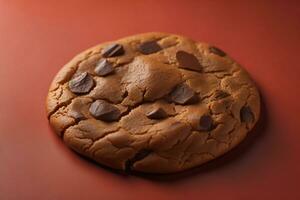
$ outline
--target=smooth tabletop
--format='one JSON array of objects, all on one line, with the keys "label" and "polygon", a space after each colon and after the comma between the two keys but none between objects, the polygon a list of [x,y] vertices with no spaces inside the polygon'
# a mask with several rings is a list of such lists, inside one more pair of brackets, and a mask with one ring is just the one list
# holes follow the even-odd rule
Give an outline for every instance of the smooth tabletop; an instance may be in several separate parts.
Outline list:
[{"label": "smooth tabletop", "polygon": [[[0,0],[0,174],[0,200],[23,200],[99,199],[108,200],[187,199],[227,200],[274,199],[300,199],[299,183],[300,177],[300,108],[299,104],[300,90],[300,2],[294,1],[195,1],[178,1],[174,0],[164,1],[135,0],[121,1],[76,1]],[[107,169],[80,157],[65,146],[59,137],[55,135],[49,127],[45,112],[45,100],[50,82],[59,69],[75,55],[85,49],[99,43],[120,38],[128,35],[156,31],[180,34],[190,37],[196,40],[211,43],[223,49],[243,66],[256,82],[262,96],[262,117],[258,126],[238,149],[212,163],[186,173],[163,177],[126,176]]]}]

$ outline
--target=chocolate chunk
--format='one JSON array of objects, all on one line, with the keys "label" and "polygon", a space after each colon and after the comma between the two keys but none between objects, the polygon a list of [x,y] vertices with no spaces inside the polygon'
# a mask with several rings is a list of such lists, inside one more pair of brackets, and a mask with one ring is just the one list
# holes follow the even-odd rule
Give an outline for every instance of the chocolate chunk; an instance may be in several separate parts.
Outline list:
[{"label": "chocolate chunk", "polygon": [[139,47],[139,51],[143,54],[147,54],[146,55],[154,53],[160,51],[162,48],[158,45],[156,41],[150,41],[142,43]]},{"label": "chocolate chunk", "polygon": [[125,171],[129,172],[130,170],[131,172],[132,167],[134,164],[134,163],[143,159],[149,155],[151,152],[152,154],[152,151],[148,149],[142,149],[140,150],[135,154],[133,158],[129,159],[125,162]]},{"label": "chocolate chunk", "polygon": [[209,131],[213,129],[214,125],[214,124],[213,120],[210,115],[204,115],[202,116],[201,117],[199,123],[199,130],[202,131]]},{"label": "chocolate chunk", "polygon": [[147,117],[151,119],[163,119],[167,117],[168,116],[166,112],[161,108],[157,107],[159,108],[154,108],[154,109],[147,113],[146,114]]},{"label": "chocolate chunk", "polygon": [[85,118],[84,114],[80,111],[76,110],[71,110],[67,113],[76,120],[81,120]]},{"label": "chocolate chunk", "polygon": [[212,53],[213,53],[222,57],[226,56],[226,53],[220,49],[216,47],[212,46],[208,48],[210,49],[208,50]]},{"label": "chocolate chunk", "polygon": [[112,63],[105,59],[101,60],[100,61],[95,68],[94,72],[98,75],[101,76],[105,76],[113,72],[114,70],[113,65],[112,67]]},{"label": "chocolate chunk", "polygon": [[217,90],[214,95],[214,99],[217,100],[228,97],[230,95],[228,93],[222,90]]},{"label": "chocolate chunk", "polygon": [[84,72],[79,75],[75,77],[69,81],[69,88],[73,93],[80,94],[88,93],[92,88],[94,86],[94,82],[92,76],[87,73],[88,72]]},{"label": "chocolate chunk", "polygon": [[184,51],[178,51],[176,54],[176,58],[179,64],[179,67],[182,68],[188,69],[201,72],[202,70],[202,65],[200,64],[198,59],[194,55]]},{"label": "chocolate chunk", "polygon": [[177,85],[174,90],[170,93],[170,97],[172,101],[178,104],[183,104],[194,103],[197,99],[197,97],[195,93],[188,85],[184,84],[179,84],[181,85]]},{"label": "chocolate chunk", "polygon": [[103,121],[115,121],[119,119],[121,114],[120,110],[118,108],[111,104],[103,100],[96,100],[96,101],[92,103],[89,109],[90,113],[97,119],[99,119]]},{"label": "chocolate chunk", "polygon": [[70,108],[68,112],[68,116],[69,115],[75,119],[76,120],[81,120],[85,118],[84,113],[82,112],[83,110],[82,105],[80,103],[76,102],[72,104],[71,103]]},{"label": "chocolate chunk", "polygon": [[240,118],[241,122],[250,123],[248,122],[253,122],[254,120],[254,115],[250,107],[248,106],[243,106],[240,111]]},{"label": "chocolate chunk", "polygon": [[125,52],[123,46],[119,44],[112,44],[108,46],[102,50],[102,53],[103,57],[111,57],[120,56],[124,54]]}]

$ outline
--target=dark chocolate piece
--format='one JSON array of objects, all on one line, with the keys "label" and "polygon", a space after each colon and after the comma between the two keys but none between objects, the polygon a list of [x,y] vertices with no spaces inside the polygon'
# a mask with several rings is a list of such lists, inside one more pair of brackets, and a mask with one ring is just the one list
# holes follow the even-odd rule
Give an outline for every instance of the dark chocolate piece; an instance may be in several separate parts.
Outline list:
[{"label": "dark chocolate piece", "polygon": [[73,78],[69,81],[69,88],[73,93],[80,94],[88,93],[92,88],[94,86],[94,82],[92,76],[87,73],[88,72],[84,72],[79,75]]},{"label": "dark chocolate piece", "polygon": [[188,85],[184,84],[179,84],[181,85],[177,85],[174,90],[170,93],[170,97],[172,101],[178,104],[184,104],[195,103],[193,102],[197,100],[197,98],[196,94]]},{"label": "dark chocolate piece", "polygon": [[222,90],[217,90],[214,95],[214,99],[217,100],[228,97],[230,95],[228,93]]},{"label": "dark chocolate piece", "polygon": [[195,71],[201,72],[203,67],[202,66],[199,61],[194,55],[184,51],[178,51],[176,54],[176,58],[179,64],[180,69],[181,68],[188,69]]},{"label": "dark chocolate piece", "polygon": [[248,106],[243,106],[240,111],[240,118],[241,122],[250,123],[248,122],[253,122],[254,120],[254,115],[250,107]]},{"label": "dark chocolate piece", "polygon": [[226,53],[220,49],[214,46],[210,46],[212,47],[209,47],[209,51],[212,53],[213,53],[222,57],[226,56]]},{"label": "dark chocolate piece", "polygon": [[162,108],[158,107],[156,108],[155,108],[149,112],[147,113],[146,114],[147,117],[151,119],[163,119],[167,117],[168,116],[167,114]]},{"label": "dark chocolate piece", "polygon": [[140,150],[135,154],[133,158],[129,159],[125,162],[125,171],[130,172],[132,169],[132,165],[133,167],[134,163],[143,159],[149,155],[152,151],[148,149],[142,149]]},{"label": "dark chocolate piece", "polygon": [[111,57],[120,56],[124,54],[125,52],[123,46],[119,44],[112,44],[108,46],[102,50],[102,53],[103,57],[108,58],[106,57]]},{"label": "dark chocolate piece", "polygon": [[142,43],[139,47],[139,51],[143,54],[147,55],[150,54],[160,51],[162,48],[158,45],[156,41],[150,41]]},{"label": "dark chocolate piece", "polygon": [[213,129],[214,125],[214,123],[212,117],[209,115],[205,115],[201,116],[201,117],[199,121],[199,130],[202,131],[209,131]]},{"label": "dark chocolate piece", "polygon": [[112,67],[112,63],[105,59],[102,60],[101,59],[95,68],[94,72],[99,76],[105,76],[113,72],[114,70],[113,65]]},{"label": "dark chocolate piece", "polygon": [[93,116],[97,119],[99,119],[103,121],[109,121],[107,122],[119,120],[121,113],[119,109],[113,105],[103,100],[96,100],[96,101],[92,103],[89,109],[90,112],[92,116]]}]

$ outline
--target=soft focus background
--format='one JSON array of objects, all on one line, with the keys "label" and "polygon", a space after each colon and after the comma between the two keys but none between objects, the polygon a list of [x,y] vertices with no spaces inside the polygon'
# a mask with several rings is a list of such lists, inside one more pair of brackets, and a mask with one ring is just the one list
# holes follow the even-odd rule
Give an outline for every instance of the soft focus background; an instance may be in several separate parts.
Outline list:
[{"label": "soft focus background", "polygon": [[[300,177],[300,108],[299,104],[300,90],[300,68],[299,64],[300,50],[300,1],[285,0],[279,1],[208,1],[145,0],[119,1],[78,1],[0,0],[0,170],[0,200],[19,200],[101,199],[105,200],[116,199],[134,200],[167,199],[214,199],[230,200],[241,199],[245,200],[256,199],[286,199],[293,200],[300,199],[299,183]],[[129,35],[149,31],[158,31],[182,34],[199,41],[205,41],[221,47],[246,68],[256,82],[262,94],[264,104],[262,121],[251,137],[234,152],[220,159],[216,162],[178,177],[169,178],[165,177],[155,178],[131,176],[124,176],[98,166],[81,158],[64,146],[60,139],[49,129],[44,108],[45,98],[50,82],[59,69],[76,54],[85,49],[99,43]]]}]

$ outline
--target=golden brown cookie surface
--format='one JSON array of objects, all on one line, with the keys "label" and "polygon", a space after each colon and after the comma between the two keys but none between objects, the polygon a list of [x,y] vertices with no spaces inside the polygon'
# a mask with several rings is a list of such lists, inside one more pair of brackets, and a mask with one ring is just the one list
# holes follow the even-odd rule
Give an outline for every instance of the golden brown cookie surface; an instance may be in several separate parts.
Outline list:
[{"label": "golden brown cookie surface", "polygon": [[71,148],[79,153],[92,159],[101,164],[118,169],[123,169],[154,173],[167,173],[180,171],[194,167],[220,156],[242,141],[258,120],[260,109],[260,99],[256,88],[246,72],[222,50],[208,44],[195,42],[182,36],[159,33],[149,33],[129,37],[99,45],[87,50],[76,57],[63,67],[54,79],[50,87],[46,105],[50,123],[57,134],[62,136],[65,143]]}]

